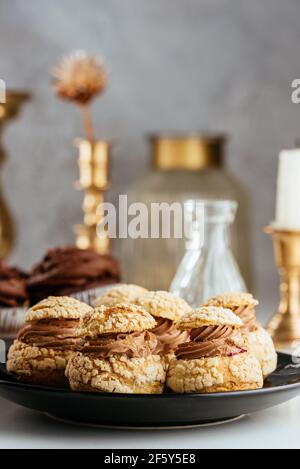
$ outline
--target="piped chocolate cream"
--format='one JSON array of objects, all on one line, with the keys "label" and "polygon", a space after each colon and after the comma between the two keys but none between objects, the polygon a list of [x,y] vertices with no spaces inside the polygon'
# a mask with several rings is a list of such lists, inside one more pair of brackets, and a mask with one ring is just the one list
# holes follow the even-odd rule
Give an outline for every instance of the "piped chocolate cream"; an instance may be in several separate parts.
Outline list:
[{"label": "piped chocolate cream", "polygon": [[29,345],[46,348],[49,348],[63,350],[72,350],[81,339],[77,334],[79,319],[46,319],[44,320],[32,321],[27,323],[20,331],[17,338],[21,341]]},{"label": "piped chocolate cream", "polygon": [[158,342],[156,337],[151,331],[145,331],[141,332],[135,332],[127,334],[123,333],[109,334],[104,334],[94,339],[83,339],[76,345],[76,350],[82,353],[89,354],[96,354],[97,357],[106,358],[115,355],[125,355],[129,358],[147,357],[148,356],[156,353]]},{"label": "piped chocolate cream", "polygon": [[175,352],[177,359],[194,359],[207,357],[224,356],[232,356],[247,351],[247,349],[238,345],[235,340],[237,336],[236,328],[226,325],[218,326],[204,326],[191,330],[190,335],[190,342],[179,345]]},{"label": "piped chocolate cream", "polygon": [[12,307],[23,306],[28,298],[28,294],[26,288],[26,275],[18,269],[9,267],[3,260],[0,260],[0,307]]},{"label": "piped chocolate cream", "polygon": [[49,250],[40,263],[35,266],[30,274],[28,282],[28,289],[32,305],[44,298],[51,296],[67,296],[73,293],[84,291],[120,281],[120,275],[118,262],[111,256],[107,255],[100,255],[90,249],[82,250],[70,245],[70,247],[60,248]]},{"label": "piped chocolate cream", "polygon": [[258,326],[258,324],[255,313],[255,309],[254,306],[250,305],[240,305],[242,306],[232,307],[231,306],[231,310],[243,321],[243,325],[241,329],[246,329],[251,332],[257,330]]},{"label": "piped chocolate cream", "polygon": [[157,347],[156,353],[161,354],[165,354],[175,350],[179,345],[189,341],[189,335],[188,331],[182,331],[177,328],[174,324],[172,320],[163,318],[155,318],[157,323],[156,327],[150,331],[156,336],[158,342]]}]

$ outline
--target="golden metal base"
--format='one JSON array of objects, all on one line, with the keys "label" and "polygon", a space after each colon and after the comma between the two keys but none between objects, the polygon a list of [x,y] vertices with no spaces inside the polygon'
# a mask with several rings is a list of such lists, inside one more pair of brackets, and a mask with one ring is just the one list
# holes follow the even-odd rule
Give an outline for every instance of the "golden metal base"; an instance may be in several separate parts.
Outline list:
[{"label": "golden metal base", "polygon": [[97,235],[97,226],[92,225],[90,228],[84,225],[75,225],[74,230],[76,237],[76,246],[80,249],[92,249],[100,254],[109,254],[110,250],[110,241],[108,237],[101,237]]},{"label": "golden metal base", "polygon": [[278,313],[272,318],[267,327],[267,329],[271,335],[278,350],[286,349],[290,349],[300,344],[300,232],[282,230],[269,226],[264,231],[272,237],[274,246],[275,260],[280,276],[280,290],[281,298]]},{"label": "golden metal base", "polygon": [[[14,223],[12,218],[4,196],[0,189],[0,258],[4,258],[9,254],[13,247],[15,239]],[[0,103],[0,137],[6,124],[11,120],[17,117],[22,106],[26,101],[30,99],[30,95],[25,92],[8,90],[6,94],[6,103]],[[0,166],[4,163],[6,157],[5,150],[0,143]]]},{"label": "golden metal base", "polygon": [[109,187],[109,163],[110,157],[109,152],[110,144],[106,141],[92,141],[81,139],[76,142],[79,149],[79,157],[78,161],[80,177],[76,187],[84,191],[84,195],[82,208],[83,210],[83,225],[75,225],[74,229],[76,236],[76,245],[81,249],[93,249],[100,254],[108,254],[110,250],[110,241],[107,231],[101,237],[97,232],[97,228],[102,219],[103,215],[99,209],[104,200],[104,195]]}]

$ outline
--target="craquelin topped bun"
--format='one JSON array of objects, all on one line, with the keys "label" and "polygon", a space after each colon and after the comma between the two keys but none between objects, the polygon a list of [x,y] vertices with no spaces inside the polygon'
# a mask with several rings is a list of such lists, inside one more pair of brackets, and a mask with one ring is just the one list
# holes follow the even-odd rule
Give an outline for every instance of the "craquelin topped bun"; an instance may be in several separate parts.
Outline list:
[{"label": "craquelin topped bun", "polygon": [[108,306],[113,305],[120,303],[134,303],[139,297],[147,292],[147,290],[141,286],[130,284],[121,284],[107,290],[103,295],[96,298],[94,302],[95,307],[99,306],[104,305]]},{"label": "craquelin topped bun", "polygon": [[9,351],[7,366],[8,371],[14,374],[18,379],[30,383],[51,386],[58,386],[65,387],[68,383],[65,377],[65,369],[68,361],[73,351],[80,340],[79,331],[79,318],[92,311],[91,307],[72,298],[66,297],[49,297],[28,310],[25,320],[25,324],[19,332],[17,337]]},{"label": "craquelin topped bun", "polygon": [[255,308],[258,304],[258,300],[254,299],[252,295],[248,293],[228,293],[211,298],[207,301],[206,306],[215,306],[227,308],[231,309],[242,321],[245,329],[248,331],[252,331],[257,330],[259,324],[256,318],[255,312]]},{"label": "craquelin topped bun", "polygon": [[203,307],[186,314],[177,325],[181,329],[190,331],[190,342],[179,345],[175,352],[176,359],[172,360],[169,367],[167,381],[168,386],[175,392],[216,392],[258,388],[263,386],[263,380],[261,368],[256,358],[248,353],[239,332],[242,322],[232,311],[219,307]]},{"label": "craquelin topped bun", "polygon": [[155,321],[149,313],[139,306],[128,303],[125,303],[112,306],[100,306],[84,316],[82,319],[80,327],[81,335],[93,338],[99,335],[111,333],[126,333],[143,331],[155,327]]},{"label": "craquelin topped bun", "polygon": [[30,308],[27,312],[25,316],[25,322],[34,321],[39,321],[43,319],[79,319],[85,314],[93,311],[92,307],[73,298],[64,296],[62,297],[57,297],[51,296],[41,301],[35,305]]},{"label": "craquelin topped bun", "polygon": [[242,333],[243,334],[245,343],[251,353],[257,358],[261,365],[263,371],[263,375],[266,376],[273,372],[277,366],[277,356],[273,342],[269,334],[256,319],[255,307],[258,305],[258,301],[249,293],[227,293],[209,299],[206,304],[212,306],[220,306],[231,309],[243,322]]},{"label": "craquelin topped bun", "polygon": [[178,327],[181,329],[189,330],[203,326],[211,325],[221,326],[226,325],[238,328],[242,326],[242,321],[230,310],[226,308],[218,307],[201,307],[197,309],[189,311],[185,316],[184,315],[178,324]]},{"label": "craquelin topped bun", "polygon": [[234,293],[230,292],[224,294],[213,297],[208,300],[205,305],[208,306],[216,306],[228,308],[230,309],[241,306],[251,306],[255,307],[260,303],[255,299],[254,299],[253,295],[249,293]]},{"label": "craquelin topped bun", "polygon": [[152,316],[139,306],[128,303],[111,306],[102,306],[87,314],[81,319],[80,330],[83,338],[77,348],[78,353],[74,354],[69,363],[66,370],[66,375],[69,379],[70,385],[73,390],[100,392],[138,393],[162,393],[166,376],[164,360],[156,353],[157,347],[157,338],[151,331],[156,323]]},{"label": "craquelin topped bun", "polygon": [[173,321],[179,321],[184,314],[188,313],[191,309],[189,305],[182,299],[168,292],[164,291],[149,291],[141,296],[137,299],[136,303],[146,309],[151,315],[155,317],[159,317],[169,319]]}]

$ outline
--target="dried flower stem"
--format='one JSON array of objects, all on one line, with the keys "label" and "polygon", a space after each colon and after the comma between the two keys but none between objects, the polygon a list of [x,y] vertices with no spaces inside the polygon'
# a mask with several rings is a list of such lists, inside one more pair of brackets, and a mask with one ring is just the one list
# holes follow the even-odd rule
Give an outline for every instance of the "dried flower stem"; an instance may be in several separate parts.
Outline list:
[{"label": "dried flower stem", "polygon": [[86,137],[88,140],[93,141],[95,140],[95,135],[93,123],[90,108],[87,104],[80,104],[80,110]]}]

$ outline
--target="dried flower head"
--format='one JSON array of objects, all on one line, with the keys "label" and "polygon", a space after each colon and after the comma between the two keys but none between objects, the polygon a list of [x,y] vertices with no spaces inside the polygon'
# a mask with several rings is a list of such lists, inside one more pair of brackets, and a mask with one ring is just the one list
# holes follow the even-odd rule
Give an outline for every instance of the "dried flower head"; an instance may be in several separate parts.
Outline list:
[{"label": "dried flower head", "polygon": [[54,87],[57,95],[64,99],[84,105],[91,101],[95,96],[102,93],[106,87],[107,83],[107,75],[102,63],[94,57],[88,55],[83,51],[77,51],[67,56],[63,57],[59,65],[53,69]]}]

